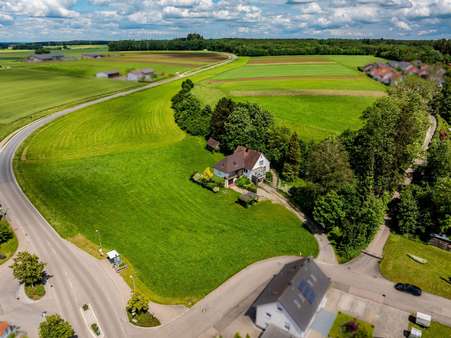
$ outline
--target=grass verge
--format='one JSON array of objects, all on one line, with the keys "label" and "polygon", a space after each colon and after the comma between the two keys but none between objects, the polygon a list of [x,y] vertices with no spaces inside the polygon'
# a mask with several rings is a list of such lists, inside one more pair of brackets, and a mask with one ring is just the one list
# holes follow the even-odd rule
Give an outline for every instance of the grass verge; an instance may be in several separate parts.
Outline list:
[{"label": "grass verge", "polygon": [[419,326],[415,324],[411,324],[409,328],[414,327],[419,329],[422,330],[422,338],[451,338],[451,327],[446,326],[437,322],[432,321],[431,326],[428,328],[424,328]]},{"label": "grass verge", "polygon": [[[384,248],[384,257],[380,266],[382,275],[393,282],[401,282],[414,284],[426,291],[444,297],[451,299],[451,284],[446,281],[451,275],[451,253],[435,247],[397,235],[391,234]],[[427,264],[420,264],[407,257],[409,253],[429,260]]]},{"label": "grass verge", "polygon": [[0,244],[0,265],[4,263],[10,259],[13,256],[17,249],[18,245],[18,241],[12,229],[8,223],[5,219],[1,219],[0,223],[5,224],[10,228],[13,235],[13,237],[4,243]]},{"label": "grass verge", "polygon": [[131,313],[127,311],[128,318],[130,322],[134,325],[142,327],[155,327],[161,325],[160,321],[154,316],[150,313],[149,312],[141,313],[137,314],[133,317]]}]

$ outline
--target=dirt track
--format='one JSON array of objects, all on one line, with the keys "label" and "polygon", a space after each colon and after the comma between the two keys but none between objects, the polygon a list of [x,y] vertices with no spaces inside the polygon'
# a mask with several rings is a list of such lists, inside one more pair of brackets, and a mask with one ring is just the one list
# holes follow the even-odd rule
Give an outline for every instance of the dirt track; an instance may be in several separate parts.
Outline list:
[{"label": "dirt track", "polygon": [[321,89],[303,89],[301,90],[270,90],[248,91],[231,91],[230,94],[236,97],[246,97],[269,96],[353,96],[376,97],[382,97],[387,95],[384,91],[361,90],[343,90]]}]

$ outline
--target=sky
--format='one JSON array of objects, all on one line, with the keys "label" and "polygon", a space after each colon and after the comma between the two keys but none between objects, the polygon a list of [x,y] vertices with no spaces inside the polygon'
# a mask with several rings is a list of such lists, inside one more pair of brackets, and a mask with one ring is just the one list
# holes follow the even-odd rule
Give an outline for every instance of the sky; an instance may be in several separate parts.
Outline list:
[{"label": "sky", "polygon": [[166,39],[185,36],[188,32],[197,32],[208,38],[233,37],[258,38],[386,38],[409,39],[451,38],[451,0],[275,0],[271,1],[241,0],[0,0],[0,41],[42,41],[77,40]]}]

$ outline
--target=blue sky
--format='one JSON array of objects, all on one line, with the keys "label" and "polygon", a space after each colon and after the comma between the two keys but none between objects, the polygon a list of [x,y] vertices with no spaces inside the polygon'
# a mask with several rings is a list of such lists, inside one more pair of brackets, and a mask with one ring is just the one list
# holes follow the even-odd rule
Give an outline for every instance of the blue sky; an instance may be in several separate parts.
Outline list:
[{"label": "blue sky", "polygon": [[282,37],[293,38],[309,37],[314,38],[397,38],[402,39],[451,38],[451,0],[280,0],[266,1],[244,0],[36,0],[0,0],[0,41],[32,41],[86,39],[102,39],[106,40],[159,38],[164,39],[184,36],[189,32],[198,32],[209,38],[225,37],[268,38]]}]

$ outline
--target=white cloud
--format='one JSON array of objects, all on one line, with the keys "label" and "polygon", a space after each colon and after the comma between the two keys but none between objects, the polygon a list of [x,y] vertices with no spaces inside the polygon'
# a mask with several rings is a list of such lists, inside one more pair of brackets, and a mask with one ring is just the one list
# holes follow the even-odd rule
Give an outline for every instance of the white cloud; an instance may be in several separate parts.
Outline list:
[{"label": "white cloud", "polygon": [[397,18],[393,18],[392,21],[392,22],[394,25],[396,27],[402,30],[406,31],[410,31],[412,29],[409,23],[408,23]]},{"label": "white cloud", "polygon": [[71,7],[75,4],[77,0],[7,0],[0,4],[0,10],[1,9],[21,15],[26,15],[32,17],[75,17],[80,16],[78,12],[71,10]]}]

